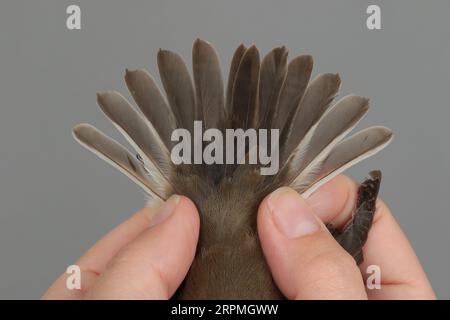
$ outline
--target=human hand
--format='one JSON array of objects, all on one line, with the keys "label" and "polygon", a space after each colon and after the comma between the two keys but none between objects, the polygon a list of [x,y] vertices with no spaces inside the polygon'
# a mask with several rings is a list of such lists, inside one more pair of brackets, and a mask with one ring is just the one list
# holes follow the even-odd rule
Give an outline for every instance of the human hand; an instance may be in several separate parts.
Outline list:
[{"label": "human hand", "polygon": [[[348,178],[341,175],[330,181],[305,200],[290,188],[281,188],[265,198],[259,207],[258,218],[258,232],[263,250],[275,281],[285,296],[291,299],[434,299],[435,295],[415,253],[399,226],[384,203],[378,199],[373,224],[363,249],[364,262],[358,267],[354,260],[335,240],[328,231],[323,222],[332,224],[339,229],[350,219],[357,195],[357,184]],[[372,265],[378,266],[381,273],[381,289],[366,289],[365,282],[368,275],[366,269]]]},{"label": "human hand", "polygon": [[188,198],[180,196],[173,196],[160,206],[152,208],[144,208],[110,232],[85,253],[75,264],[81,268],[81,290],[69,290],[66,286],[67,274],[62,274],[41,298],[46,299],[167,299],[172,296],[185,277],[194,257],[199,233],[199,218],[195,206]]},{"label": "human hand", "polygon": [[[339,176],[322,187],[306,201],[291,189],[283,188],[270,195],[261,203],[258,214],[258,230],[263,250],[275,280],[282,292],[290,299],[384,299],[435,298],[433,291],[412,248],[387,208],[382,201],[378,201],[374,222],[364,249],[364,263],[358,267],[351,256],[345,252],[328,232],[321,220],[334,223],[336,227],[343,226],[350,217],[356,197],[357,185],[345,176]],[[63,274],[44,295],[44,299],[165,299],[171,297],[183,280],[194,258],[199,232],[199,217],[194,205],[187,197],[174,196],[161,206],[153,208],[144,208],[104,237],[96,244],[76,263],[82,270],[81,290],[68,290],[66,286],[67,274]],[[366,290],[364,283],[365,269],[372,264],[378,265],[382,272],[380,290]],[[283,215],[291,219],[282,219]]]}]

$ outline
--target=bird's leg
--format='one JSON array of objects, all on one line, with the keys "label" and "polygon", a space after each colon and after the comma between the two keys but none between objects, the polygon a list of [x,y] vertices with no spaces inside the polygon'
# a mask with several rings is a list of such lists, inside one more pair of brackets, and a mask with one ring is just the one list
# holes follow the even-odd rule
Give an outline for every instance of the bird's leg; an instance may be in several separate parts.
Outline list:
[{"label": "bird's leg", "polygon": [[358,189],[357,202],[351,219],[343,229],[342,231],[338,231],[331,225],[326,225],[338,242],[346,251],[352,255],[358,264],[363,262],[362,248],[367,240],[368,233],[372,224],[374,215],[376,210],[376,202],[381,180],[381,172],[377,170],[369,173],[370,177],[363,182]]}]

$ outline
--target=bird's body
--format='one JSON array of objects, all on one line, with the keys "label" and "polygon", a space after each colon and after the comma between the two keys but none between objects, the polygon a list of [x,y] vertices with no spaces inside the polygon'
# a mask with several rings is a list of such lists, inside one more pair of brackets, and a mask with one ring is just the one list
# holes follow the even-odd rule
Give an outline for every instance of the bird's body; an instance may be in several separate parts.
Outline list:
[{"label": "bird's body", "polygon": [[[173,193],[188,196],[196,205],[200,215],[200,236],[195,259],[187,276],[174,297],[184,299],[270,299],[283,298],[274,283],[260,247],[256,227],[256,214],[258,206],[264,197],[281,186],[289,186],[306,197],[324,183],[350,166],[382,149],[391,139],[392,133],[384,127],[372,127],[344,139],[368,110],[368,99],[351,95],[330,106],[340,87],[340,77],[334,74],[321,74],[310,82],[312,58],[307,55],[297,57],[287,64],[287,50],[283,47],[273,49],[261,61],[256,47],[238,47],[232,59],[227,88],[223,85],[219,61],[214,49],[206,41],[196,40],[193,50],[194,84],[181,57],[171,51],[159,50],[158,65],[167,100],[163,98],[153,79],[143,70],[127,71],[125,78],[129,89],[140,110],[136,110],[120,94],[113,92],[99,94],[98,101],[101,108],[140,155],[136,158],[123,147],[90,125],[82,124],[74,127],[75,138],[92,151],[113,165],[143,188],[155,202],[166,200]],[[238,162],[239,155],[235,148],[231,151],[223,146],[224,159],[226,152],[235,161],[209,164],[175,163],[171,151],[176,143],[172,133],[177,129],[184,129],[189,133],[194,134],[194,121],[202,121],[203,129],[217,129],[216,133],[224,133],[226,129],[279,130],[279,140],[266,140],[267,150],[278,151],[279,170],[275,174],[261,175],[262,163]],[[367,237],[375,209],[375,202],[381,177],[379,172],[373,172],[370,179],[362,184],[353,220],[343,231],[332,230],[336,238],[359,263],[362,259],[361,249]],[[244,157],[249,158],[254,146],[247,140]],[[208,144],[202,140],[200,148],[204,151]]]},{"label": "bird's body", "polygon": [[[192,181],[188,186],[185,182],[177,185],[186,187],[179,191],[194,201],[200,213],[201,226],[197,255],[183,285],[180,289],[177,296],[184,299],[273,299],[282,297],[274,284],[264,259],[257,235],[256,226],[256,214],[258,206],[264,196],[276,187],[264,184],[264,178],[257,170],[242,170],[242,175],[237,174],[232,177],[223,179],[217,185],[212,181],[206,184],[204,180],[195,176],[179,177],[180,181]],[[219,218],[218,212],[223,213]]]}]

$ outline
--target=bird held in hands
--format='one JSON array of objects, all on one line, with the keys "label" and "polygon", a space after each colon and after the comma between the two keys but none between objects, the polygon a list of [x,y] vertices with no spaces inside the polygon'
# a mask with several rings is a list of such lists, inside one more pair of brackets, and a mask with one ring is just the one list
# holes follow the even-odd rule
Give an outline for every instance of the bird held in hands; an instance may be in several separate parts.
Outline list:
[{"label": "bird held in hands", "polygon": [[[150,196],[152,202],[164,201],[174,193],[188,196],[197,206],[201,221],[199,241],[195,258],[183,284],[176,293],[175,298],[186,299],[273,299],[284,298],[275,285],[261,250],[256,229],[256,216],[258,205],[265,196],[279,187],[288,185],[306,198],[319,187],[346,169],[384,148],[392,140],[392,132],[385,127],[373,126],[346,137],[368,110],[368,98],[348,94],[333,104],[341,83],[339,75],[329,73],[319,74],[312,81],[313,58],[309,55],[299,55],[288,62],[286,47],[276,47],[261,59],[257,47],[240,45],[233,54],[226,87],[224,84],[217,52],[208,42],[198,39],[193,44],[192,57],[193,79],[180,55],[167,50],[158,50],[157,62],[165,96],[161,92],[151,75],[144,70],[126,71],[125,81],[138,109],[116,91],[98,93],[98,103],[104,113],[125,137],[133,149],[133,153],[89,124],[79,124],[73,130],[75,138],[83,145],[133,180]],[[381,176],[380,171],[372,171],[369,178],[361,184],[352,221],[340,231],[328,226],[338,242],[360,263],[363,259],[362,250],[372,223]],[[261,159],[277,161],[277,171],[262,175],[260,171],[269,165]],[[212,157],[215,161],[182,161],[192,159],[195,155]],[[191,139],[200,129],[203,139]],[[188,139],[192,146],[180,146],[181,141]],[[178,146],[178,161],[174,161],[174,149]],[[262,135],[255,136],[256,132],[267,133],[265,140]],[[259,161],[251,161],[253,155],[259,155]],[[232,137],[231,142],[224,143],[224,137]]]}]

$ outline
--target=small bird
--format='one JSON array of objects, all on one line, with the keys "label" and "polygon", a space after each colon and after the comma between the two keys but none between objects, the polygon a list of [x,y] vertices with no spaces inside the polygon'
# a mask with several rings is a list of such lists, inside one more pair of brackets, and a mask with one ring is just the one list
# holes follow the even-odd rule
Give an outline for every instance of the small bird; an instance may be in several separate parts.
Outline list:
[{"label": "small bird", "polygon": [[[85,147],[115,167],[144,189],[153,203],[167,200],[173,193],[189,197],[196,204],[200,217],[200,235],[195,258],[183,283],[174,296],[179,299],[283,299],[271,276],[259,243],[256,226],[257,207],[264,197],[281,186],[291,187],[304,197],[308,197],[322,185],[351,166],[381,150],[392,140],[392,132],[385,127],[375,126],[346,137],[368,110],[369,99],[351,94],[332,104],[338,93],[341,81],[338,74],[324,73],[310,81],[314,61],[310,55],[300,55],[287,62],[288,51],[284,46],[273,48],[261,61],[258,49],[254,45],[247,47],[241,44],[232,57],[227,84],[225,89],[216,50],[206,41],[198,39],[194,42],[192,52],[193,80],[183,60],[177,53],[159,49],[157,63],[162,84],[166,94],[165,98],[150,74],[144,70],[127,70],[125,76],[127,86],[138,107],[134,107],[119,92],[111,91],[98,94],[98,103],[101,109],[128,141],[137,155],[89,124],[79,124],[73,128],[74,137]],[[203,130],[216,129],[223,133],[229,129],[278,130],[279,140],[267,142],[279,152],[279,170],[273,175],[261,175],[262,163],[238,162],[236,150],[229,151],[230,158],[236,161],[229,163],[173,163],[170,153],[175,144],[172,133],[181,127],[194,136],[194,121],[201,121]],[[372,171],[369,178],[361,184],[352,220],[341,231],[327,226],[336,239],[360,264],[363,260],[362,249],[372,223],[381,177],[381,171]],[[250,146],[245,153],[246,160],[250,157]],[[203,140],[200,145],[203,151],[207,146]]]}]

